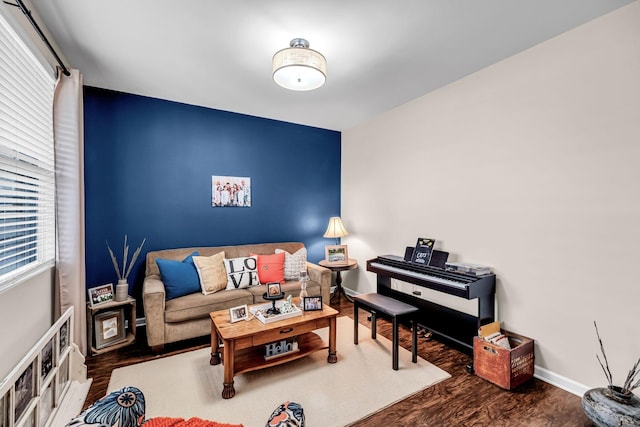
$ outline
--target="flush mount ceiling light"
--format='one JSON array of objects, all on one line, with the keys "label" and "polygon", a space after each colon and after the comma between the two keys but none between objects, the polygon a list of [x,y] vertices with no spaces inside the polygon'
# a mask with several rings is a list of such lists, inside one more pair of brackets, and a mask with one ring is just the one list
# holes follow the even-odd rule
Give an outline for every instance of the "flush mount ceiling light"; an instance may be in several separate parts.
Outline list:
[{"label": "flush mount ceiling light", "polygon": [[287,89],[299,91],[306,91],[315,89],[323,85],[326,79],[326,60],[323,55],[316,51],[309,48],[309,42],[301,38],[296,38],[290,41],[290,47],[281,50],[275,53],[273,57],[273,79],[279,85]]}]

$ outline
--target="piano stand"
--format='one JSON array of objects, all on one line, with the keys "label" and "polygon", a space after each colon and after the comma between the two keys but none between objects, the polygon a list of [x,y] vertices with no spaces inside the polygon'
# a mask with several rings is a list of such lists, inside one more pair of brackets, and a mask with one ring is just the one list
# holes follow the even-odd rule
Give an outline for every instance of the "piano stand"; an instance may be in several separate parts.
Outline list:
[{"label": "piano stand", "polygon": [[333,294],[331,295],[330,300],[332,300],[337,296],[339,302],[341,293],[349,302],[353,302],[353,299],[347,294],[342,286],[342,281],[341,272],[357,268],[357,261],[354,259],[349,259],[347,264],[337,265],[330,263],[325,260],[320,261],[318,264],[329,269],[333,272],[336,272],[336,287]]}]

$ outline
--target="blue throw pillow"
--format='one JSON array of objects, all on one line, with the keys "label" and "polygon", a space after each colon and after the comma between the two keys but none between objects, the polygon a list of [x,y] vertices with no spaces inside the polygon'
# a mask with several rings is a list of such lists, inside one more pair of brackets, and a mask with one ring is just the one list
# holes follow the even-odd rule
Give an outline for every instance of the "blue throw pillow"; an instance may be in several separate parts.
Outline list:
[{"label": "blue throw pillow", "polygon": [[199,252],[194,252],[182,261],[162,259],[158,258],[156,261],[165,287],[166,299],[169,300],[193,293],[201,291],[201,288],[198,274],[193,260],[193,256],[198,256]]}]

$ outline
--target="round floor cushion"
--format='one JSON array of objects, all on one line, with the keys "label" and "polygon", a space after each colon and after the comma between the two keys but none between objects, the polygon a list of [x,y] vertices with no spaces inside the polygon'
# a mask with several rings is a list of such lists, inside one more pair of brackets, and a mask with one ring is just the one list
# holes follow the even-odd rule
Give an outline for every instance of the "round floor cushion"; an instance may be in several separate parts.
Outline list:
[{"label": "round floor cushion", "polygon": [[303,409],[301,405],[295,402],[286,401],[273,411],[265,427],[305,427],[305,421]]}]

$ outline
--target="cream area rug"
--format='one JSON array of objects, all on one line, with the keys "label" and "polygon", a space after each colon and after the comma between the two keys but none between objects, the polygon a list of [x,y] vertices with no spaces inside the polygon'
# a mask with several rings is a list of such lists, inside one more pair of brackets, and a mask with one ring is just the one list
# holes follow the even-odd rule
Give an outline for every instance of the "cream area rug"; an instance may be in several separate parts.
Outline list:
[{"label": "cream area rug", "polygon": [[[197,417],[218,422],[241,423],[246,427],[263,427],[274,409],[284,401],[293,401],[301,404],[304,410],[307,425],[311,427],[345,426],[449,377],[449,374],[419,357],[416,364],[411,363],[411,353],[400,347],[398,372],[392,369],[391,342],[378,334],[377,339],[372,341],[369,328],[359,325],[359,345],[353,345],[353,321],[347,317],[339,317],[337,321],[337,348],[338,362],[334,364],[327,363],[328,350],[319,351],[301,359],[274,367],[239,375],[234,378],[235,396],[230,399],[222,399],[223,365],[210,366],[210,348],[203,349],[113,370],[108,389],[109,392],[125,386],[136,386],[145,394],[146,417]],[[328,343],[328,327],[315,331]]]}]

